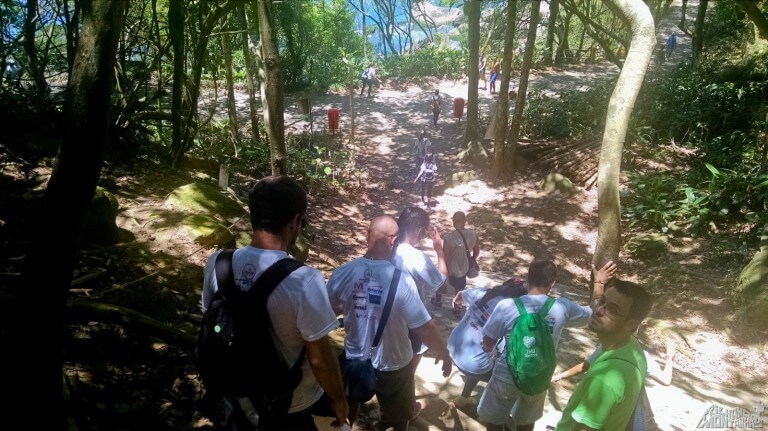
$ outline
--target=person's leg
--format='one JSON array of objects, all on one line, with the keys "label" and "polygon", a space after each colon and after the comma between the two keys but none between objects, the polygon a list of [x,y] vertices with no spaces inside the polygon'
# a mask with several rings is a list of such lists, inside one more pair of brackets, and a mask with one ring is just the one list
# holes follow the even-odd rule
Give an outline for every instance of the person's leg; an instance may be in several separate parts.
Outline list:
[{"label": "person's leg", "polygon": [[362,84],[360,96],[362,97],[364,94],[366,83],[366,79],[362,79]]},{"label": "person's leg", "polygon": [[407,430],[409,421],[414,418],[414,413],[413,408],[415,400],[415,381],[412,366],[409,364],[401,369],[393,371],[376,371],[377,380],[376,387],[376,395],[380,408],[380,417],[381,421],[393,427],[395,431],[403,431]]},{"label": "person's leg", "polygon": [[425,199],[426,183],[425,181],[421,181],[421,199],[423,203],[426,203]]},{"label": "person's leg", "polygon": [[502,430],[510,414],[518,399],[514,391],[509,391],[515,385],[500,379],[496,375],[497,367],[495,367],[494,372],[484,390],[478,405],[478,415],[480,422],[484,424],[488,430]]},{"label": "person's leg", "polygon": [[428,181],[427,184],[427,188],[428,204],[431,204],[432,198],[432,190],[434,182]]},{"label": "person's leg", "polygon": [[471,396],[472,392],[476,386],[480,381],[487,382],[489,381],[492,375],[492,370],[484,374],[478,374],[470,373],[462,371],[466,376],[465,383],[462,392],[461,396],[467,398]]},{"label": "person's leg", "polygon": [[521,431],[533,431],[536,421],[542,417],[546,396],[546,391],[540,394],[534,395],[530,395],[520,394],[513,384],[513,388],[519,396],[509,414],[516,425],[516,430]]}]

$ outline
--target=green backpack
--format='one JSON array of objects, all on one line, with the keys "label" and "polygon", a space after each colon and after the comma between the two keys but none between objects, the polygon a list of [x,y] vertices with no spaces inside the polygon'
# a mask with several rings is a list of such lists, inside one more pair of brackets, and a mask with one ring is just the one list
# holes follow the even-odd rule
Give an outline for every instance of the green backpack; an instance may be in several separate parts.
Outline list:
[{"label": "green backpack", "polygon": [[506,351],[506,360],[515,384],[520,391],[529,395],[535,395],[546,391],[550,384],[556,365],[555,347],[551,332],[546,321],[546,316],[556,300],[550,297],[536,314],[528,313],[520,299],[515,297],[514,301],[520,314],[507,338]]}]

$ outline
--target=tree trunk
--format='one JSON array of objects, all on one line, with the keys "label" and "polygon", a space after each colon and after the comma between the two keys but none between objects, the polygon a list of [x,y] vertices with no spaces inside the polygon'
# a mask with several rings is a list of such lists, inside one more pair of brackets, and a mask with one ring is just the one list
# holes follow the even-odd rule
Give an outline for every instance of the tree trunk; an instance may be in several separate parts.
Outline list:
[{"label": "tree trunk", "polygon": [[567,50],[569,45],[569,41],[568,36],[570,28],[570,21],[573,15],[573,12],[567,10],[565,17],[562,21],[563,22],[561,30],[562,34],[560,38],[560,42],[556,51],[555,56],[554,62],[555,66],[562,66],[565,53],[565,50]]},{"label": "tree trunk", "polygon": [[464,141],[465,144],[479,139],[478,129],[479,125],[479,109],[478,80],[479,74],[478,70],[479,56],[480,24],[480,19],[481,5],[480,0],[466,0],[464,4],[464,10],[467,17],[468,23],[469,58],[468,77],[469,82],[468,89],[467,114],[467,120]]},{"label": "tree trunk", "polygon": [[697,14],[692,42],[692,63],[694,67],[698,64],[700,58],[703,45],[703,30],[707,6],[708,6],[708,0],[700,0],[699,6]]},{"label": "tree trunk", "polygon": [[502,74],[500,88],[499,98],[495,113],[496,117],[496,127],[494,133],[494,156],[492,170],[492,177],[499,179],[504,175],[507,129],[508,131],[509,92],[512,58],[514,54],[514,39],[516,27],[517,4],[517,0],[508,0],[506,26],[504,42],[504,49],[502,61]]},{"label": "tree trunk", "polygon": [[182,148],[182,109],[184,82],[186,78],[185,70],[186,56],[184,29],[184,2],[174,1],[170,1],[168,7],[168,30],[173,52],[173,74],[171,102],[172,132],[172,136],[171,149]]},{"label": "tree trunk", "polygon": [[763,39],[768,40],[768,21],[761,11],[758,3],[753,1],[737,0],[736,3],[745,13],[757,28],[758,32]]},{"label": "tree trunk", "polygon": [[250,40],[249,35],[255,30],[251,28],[250,21],[246,17],[244,5],[239,5],[238,9],[244,29],[241,34],[242,51],[245,65],[249,106],[249,114],[252,132],[252,144],[255,145],[259,142],[260,129],[258,113],[258,106],[256,102],[256,81],[258,74],[258,70],[256,66],[252,47],[249,42]]},{"label": "tree trunk", "polygon": [[546,46],[543,61],[545,65],[551,65],[553,62],[553,46],[556,27],[559,11],[559,0],[551,0],[550,3],[549,16],[547,30],[547,34],[545,46]]},{"label": "tree trunk", "polygon": [[44,76],[43,65],[40,60],[36,44],[36,30],[37,26],[40,22],[40,18],[38,15],[38,0],[27,0],[26,5],[26,15],[24,20],[23,33],[24,31],[23,45],[28,61],[28,69],[34,83],[38,99],[41,100],[48,94],[48,86]]},{"label": "tree trunk", "polygon": [[63,114],[63,140],[39,212],[41,219],[30,224],[33,235],[22,273],[21,285],[14,293],[14,303],[3,332],[2,365],[7,377],[5,388],[11,395],[4,403],[4,409],[18,418],[33,418],[36,428],[49,430],[64,429],[62,340],[64,316],[75,260],[75,254],[95,190],[109,138],[110,96],[113,84],[118,39],[123,27],[126,2],[117,0],[93,0],[81,3],[82,16],[80,36],[72,74],[68,83]]},{"label": "tree trunk", "polygon": [[517,95],[511,127],[509,133],[508,148],[508,156],[505,161],[513,174],[515,171],[515,162],[517,142],[519,137],[526,97],[530,69],[532,64],[539,18],[540,0],[530,1],[531,7],[529,28],[526,38],[526,45]]},{"label": "tree trunk", "polygon": [[238,120],[234,88],[234,80],[232,66],[232,49],[230,41],[231,35],[226,32],[221,35],[222,48],[224,60],[226,86],[227,92],[227,108],[229,124],[229,139],[234,149],[234,156],[238,158],[238,146],[239,142],[238,125]]},{"label": "tree trunk", "polygon": [[619,177],[624,143],[632,111],[650,61],[655,43],[655,28],[651,12],[642,0],[605,0],[606,5],[610,8],[629,25],[632,36],[631,42],[624,66],[619,75],[616,85],[609,101],[598,169],[598,235],[593,263],[598,269],[608,260],[618,261],[618,257],[621,243]]},{"label": "tree trunk", "polygon": [[681,31],[685,32],[686,30],[686,14],[687,4],[688,0],[682,0],[681,11],[681,19],[679,25]]},{"label": "tree trunk", "polygon": [[257,5],[263,64],[263,68],[260,73],[262,82],[261,91],[263,110],[263,121],[265,125],[270,146],[272,175],[287,174],[287,153],[284,134],[284,123],[283,108],[284,100],[281,67],[274,25],[274,16],[272,12],[272,0],[258,0]]}]

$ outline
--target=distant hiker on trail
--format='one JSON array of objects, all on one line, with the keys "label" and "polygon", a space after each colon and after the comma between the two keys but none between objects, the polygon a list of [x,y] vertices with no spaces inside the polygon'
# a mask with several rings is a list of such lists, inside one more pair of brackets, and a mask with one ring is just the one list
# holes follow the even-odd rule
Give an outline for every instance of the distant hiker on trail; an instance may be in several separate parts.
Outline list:
[{"label": "distant hiker on trail", "polygon": [[[428,153],[425,157],[424,161],[421,166],[419,172],[413,182],[416,183],[421,177],[421,200],[428,206],[432,206],[432,191],[435,180],[437,167],[434,158],[434,154]],[[425,198],[425,191],[426,193],[426,201]]]},{"label": "distant hiker on trail", "polygon": [[423,131],[418,134],[414,142],[414,149],[416,164],[415,170],[419,170],[423,163],[427,153],[428,147],[431,153],[431,143],[428,132],[424,129]]},{"label": "distant hiker on trail", "polygon": [[494,57],[490,71],[489,91],[491,95],[496,93],[496,82],[501,72],[501,64],[498,58]]},{"label": "distant hiker on trail", "polygon": [[371,97],[371,90],[375,79],[375,75],[376,71],[373,62],[362,72],[362,86],[360,96],[363,97],[366,86],[368,86],[368,97]]},{"label": "distant hiker on trail", "polygon": [[484,56],[484,54],[481,54],[479,58],[478,71],[478,80],[482,80],[484,83],[482,90],[486,90],[487,85],[486,74],[487,62]]},{"label": "distant hiker on trail", "polygon": [[[344,314],[345,332],[343,361],[370,361],[376,375],[374,392],[379,404],[381,422],[391,425],[396,431],[407,430],[419,412],[414,409],[416,404],[415,397],[414,353],[408,331],[415,331],[442,363],[443,376],[447,377],[452,369],[452,363],[442,336],[419,296],[416,284],[410,274],[395,267],[390,261],[398,232],[398,225],[391,216],[378,216],[371,221],[366,234],[367,249],[365,255],[338,267],[332,274],[326,286],[331,303],[337,311]],[[371,396],[370,387],[365,395],[358,394],[354,380],[346,373],[345,382],[350,400],[350,421],[354,423],[360,402],[365,402]]]},{"label": "distant hiker on trail", "polygon": [[433,126],[436,128],[441,110],[441,100],[439,90],[435,90],[433,94],[430,99],[430,104],[431,110],[433,114]]},{"label": "distant hiker on trail", "polygon": [[[262,358],[266,358],[269,348],[291,368],[301,360],[299,382],[285,404],[287,412],[267,414],[258,406],[264,399],[259,397],[255,405],[248,396],[222,394],[217,410],[221,417],[211,418],[217,422],[217,428],[236,425],[243,430],[277,430],[317,430],[311,415],[336,417],[337,427],[346,422],[348,407],[344,393],[338,361],[330,346],[328,334],[340,325],[330,305],[323,276],[318,270],[305,265],[299,265],[276,285],[272,294],[262,299],[255,295],[245,296],[228,296],[239,293],[250,292],[252,285],[261,283],[260,277],[266,272],[273,275],[274,270],[290,260],[286,251],[293,245],[306,222],[307,202],[306,191],[294,180],[285,175],[266,177],[258,182],[249,193],[249,209],[253,232],[250,245],[233,250],[217,251],[211,255],[205,267],[202,294],[202,309],[204,314],[222,294],[232,306],[232,314],[242,309],[256,315],[259,305],[265,301],[270,327],[264,328],[272,334],[275,346],[259,345],[252,349],[242,346],[236,352],[245,353],[256,351],[254,362],[248,365],[256,372],[255,384],[262,392],[267,390],[262,385],[280,386],[285,382],[272,382],[269,376],[279,374],[263,368]],[[231,268],[224,280],[219,280],[222,263]],[[233,361],[231,369],[237,369],[237,361]],[[243,375],[241,381],[249,376]]]},{"label": "distant hiker on trail", "polygon": [[666,40],[666,57],[669,58],[675,50],[677,42],[676,33],[672,32],[668,37]]}]

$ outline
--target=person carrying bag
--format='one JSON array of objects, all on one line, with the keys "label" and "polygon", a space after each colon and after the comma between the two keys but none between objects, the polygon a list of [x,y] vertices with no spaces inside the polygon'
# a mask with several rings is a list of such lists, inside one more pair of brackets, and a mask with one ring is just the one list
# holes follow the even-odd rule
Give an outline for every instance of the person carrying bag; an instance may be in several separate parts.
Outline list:
[{"label": "person carrying bag", "polygon": [[477,277],[479,274],[480,269],[478,264],[475,258],[471,255],[464,235],[461,231],[457,229],[457,231],[461,237],[463,241],[469,267],[466,277],[471,279]]},{"label": "person carrying bag", "polygon": [[[341,372],[346,394],[348,398],[363,403],[367,402],[374,396],[376,387],[376,374],[370,356],[366,359],[347,359],[345,350],[339,356]],[[371,346],[371,352],[378,345],[390,314],[400,277],[401,271],[396,269],[392,280],[390,286],[386,301],[378,327]]]}]

